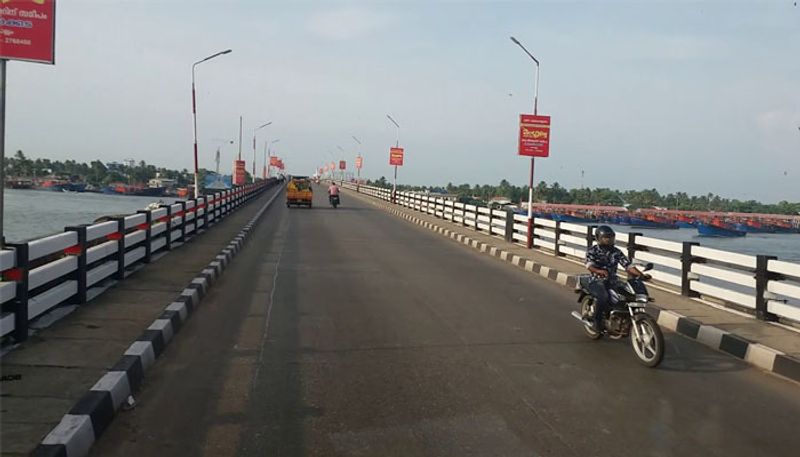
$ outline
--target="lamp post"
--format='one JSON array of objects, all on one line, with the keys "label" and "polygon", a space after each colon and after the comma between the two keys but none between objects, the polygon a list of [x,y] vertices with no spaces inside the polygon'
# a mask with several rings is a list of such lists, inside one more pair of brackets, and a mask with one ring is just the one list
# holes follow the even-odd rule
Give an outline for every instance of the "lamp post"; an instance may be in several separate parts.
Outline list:
[{"label": "lamp post", "polygon": [[197,134],[196,101],[195,76],[195,68],[199,64],[225,54],[232,52],[231,48],[226,50],[219,52],[194,63],[192,66],[192,103],[193,123],[194,145],[194,197],[198,199],[199,193],[199,176],[198,157]]},{"label": "lamp post", "polygon": [[[357,175],[357,193],[360,189],[360,171],[362,163],[360,159],[361,159],[361,156],[359,152],[357,155],[356,163]],[[358,138],[353,135],[352,137],[354,141],[358,144],[357,149],[357,153],[358,151],[358,146],[362,145],[361,141]]]},{"label": "lamp post", "polygon": [[[340,185],[343,185],[344,176],[345,170],[344,170],[340,168],[340,174],[339,172],[340,178]],[[345,151],[341,146],[338,145],[336,146],[344,156],[345,152]],[[340,161],[341,163],[341,158]]]},{"label": "lamp post", "polygon": [[271,145],[280,141],[280,139],[274,139],[276,140],[268,141],[270,142],[265,141],[265,166],[264,164],[265,177],[269,177],[270,173],[269,172],[270,167],[271,169],[271,165],[269,165],[268,158],[271,157],[270,151]]},{"label": "lamp post", "polygon": [[258,127],[253,130],[253,160],[252,173],[253,181],[255,184],[256,176],[256,132],[262,128],[266,127],[272,124],[272,120]]},{"label": "lamp post", "polygon": [[[528,221],[527,246],[530,249],[533,243],[533,215],[532,211],[533,197],[534,169],[534,157],[531,157],[529,182]],[[511,41],[517,45],[535,62],[536,70],[534,92],[534,115],[538,115],[538,97],[539,75],[540,65],[539,60],[530,53],[514,36],[510,37]]]},{"label": "lamp post", "polygon": [[[394,165],[394,177],[393,184],[392,199],[392,203],[396,202],[397,175],[398,165]],[[387,114],[387,118],[395,125],[396,129],[396,148],[399,148],[399,133],[400,127],[398,123],[393,119],[391,115]]]}]

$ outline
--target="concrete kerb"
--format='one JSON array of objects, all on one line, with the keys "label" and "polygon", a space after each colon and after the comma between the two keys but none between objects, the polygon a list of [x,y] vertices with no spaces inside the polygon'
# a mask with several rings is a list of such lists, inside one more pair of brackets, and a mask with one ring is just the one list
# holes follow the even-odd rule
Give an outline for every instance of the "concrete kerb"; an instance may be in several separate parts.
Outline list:
[{"label": "concrete kerb", "polygon": [[[777,350],[749,340],[713,326],[707,325],[673,311],[664,310],[654,306],[649,309],[656,314],[659,325],[668,330],[697,341],[711,348],[731,355],[771,373],[776,374],[796,382],[800,382],[800,360]],[[436,232],[487,255],[494,257],[566,287],[573,289],[577,286],[577,276],[565,273],[530,259],[516,255],[497,246],[492,246],[464,235],[420,219],[386,204],[381,200],[375,201],[364,196],[358,195],[373,205],[401,218]]]},{"label": "concrete kerb", "polygon": [[163,312],[124,353],[119,361],[108,371],[87,391],[61,420],[42,440],[32,455],[38,457],[81,457],[87,455],[91,447],[111,422],[121,407],[134,405],[133,394],[137,392],[144,378],[144,374],[155,362],[175,335],[193,313],[214,282],[224,271],[243,245],[255,224],[282,192],[278,191],[271,197],[227,247],[222,250],[187,286],[180,294],[177,299],[166,307]]}]

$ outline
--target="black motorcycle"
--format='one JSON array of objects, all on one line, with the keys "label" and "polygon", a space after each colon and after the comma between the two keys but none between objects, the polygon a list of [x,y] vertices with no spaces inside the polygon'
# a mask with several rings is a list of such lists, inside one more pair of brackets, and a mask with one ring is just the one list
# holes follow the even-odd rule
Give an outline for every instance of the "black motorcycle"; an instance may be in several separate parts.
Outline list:
[{"label": "black motorcycle", "polygon": [[340,203],[340,199],[338,195],[329,195],[329,201],[331,205],[335,210]]},{"label": "black motorcycle", "polygon": [[[595,309],[595,301],[588,289],[589,282],[598,280],[589,275],[580,275],[576,291],[579,295],[578,301],[581,305],[580,312],[573,311],[572,316],[581,321],[585,332],[591,339],[596,340],[606,335],[612,339],[620,339],[630,336],[633,350],[640,362],[649,367],[655,367],[661,363],[664,355],[664,339],[660,328],[655,319],[645,311],[646,304],[652,300],[643,281],[637,277],[624,281],[617,278],[605,279],[610,300],[609,308],[603,318],[605,328],[603,332],[597,332],[591,324]],[[650,263],[645,266],[644,271],[652,269],[654,264]]]}]

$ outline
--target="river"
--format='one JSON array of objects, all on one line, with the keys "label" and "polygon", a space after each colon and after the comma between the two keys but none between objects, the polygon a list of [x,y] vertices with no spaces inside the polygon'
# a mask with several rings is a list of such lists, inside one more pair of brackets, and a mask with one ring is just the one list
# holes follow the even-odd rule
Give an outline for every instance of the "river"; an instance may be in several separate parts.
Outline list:
[{"label": "river", "polygon": [[68,226],[90,223],[101,216],[112,215],[128,215],[145,208],[148,204],[161,200],[166,203],[175,202],[176,198],[158,197],[145,197],[114,195],[95,193],[70,193],[34,190],[5,189],[4,233],[7,243],[24,241],[61,232]]},{"label": "river", "polygon": [[[160,200],[156,197],[141,197],[110,195],[93,193],[64,193],[45,191],[5,189],[5,231],[6,242],[17,242],[61,232],[65,226],[90,223],[100,216],[130,214],[145,208],[149,203]],[[633,229],[628,226],[614,226],[615,229],[624,232],[641,232],[646,236],[674,241],[695,241],[704,246],[729,251],[755,255],[760,254],[775,256],[783,260],[800,261],[800,234],[749,234],[745,237],[737,238],[721,238],[699,237],[695,229],[662,230],[658,229]],[[165,203],[173,203],[177,199],[161,197]]]}]

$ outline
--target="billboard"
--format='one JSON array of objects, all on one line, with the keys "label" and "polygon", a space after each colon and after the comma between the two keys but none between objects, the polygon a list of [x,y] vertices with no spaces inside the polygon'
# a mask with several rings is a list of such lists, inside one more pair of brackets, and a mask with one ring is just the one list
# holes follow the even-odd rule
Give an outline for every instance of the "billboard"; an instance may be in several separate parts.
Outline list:
[{"label": "billboard", "polygon": [[518,155],[534,157],[549,157],[550,128],[550,116],[544,116],[520,114],[520,125]]},{"label": "billboard", "polygon": [[340,160],[339,163],[339,169],[341,170],[345,170],[346,168],[346,161],[342,160]]},{"label": "billboard", "polygon": [[0,5],[0,59],[19,60],[50,64],[54,64],[55,56],[55,0],[1,0]]},{"label": "billboard", "polygon": [[392,147],[390,150],[390,157],[389,164],[397,166],[403,166],[404,158],[404,149],[397,147]]},{"label": "billboard", "polygon": [[244,185],[246,182],[246,162],[242,160],[235,160],[234,162],[233,185]]},{"label": "billboard", "polygon": [[363,164],[363,159],[361,156],[357,156],[355,162],[355,167],[360,170],[362,168]]},{"label": "billboard", "polygon": [[271,156],[270,159],[270,166],[276,166],[277,168],[279,161],[279,157],[275,156]]}]

